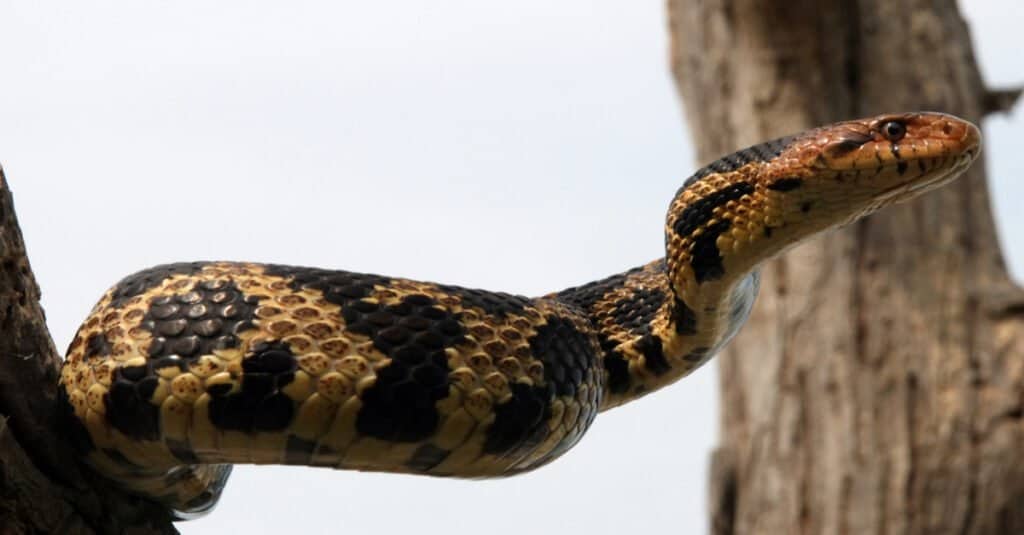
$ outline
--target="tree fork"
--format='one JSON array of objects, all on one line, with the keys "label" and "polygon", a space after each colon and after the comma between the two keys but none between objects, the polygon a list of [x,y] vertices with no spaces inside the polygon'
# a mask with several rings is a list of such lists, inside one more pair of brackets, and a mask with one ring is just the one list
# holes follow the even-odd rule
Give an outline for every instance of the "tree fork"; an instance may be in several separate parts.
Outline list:
[{"label": "tree fork", "polygon": [[[768,533],[988,534],[1024,532],[1024,466],[1019,461],[1024,441],[1024,292],[1010,282],[999,250],[981,158],[962,179],[912,203],[888,209],[825,238],[805,244],[765,267],[760,299],[747,326],[719,360],[721,388],[721,445],[712,458],[711,530],[718,535]],[[981,79],[967,29],[954,0],[759,0],[669,1],[672,67],[701,161],[758,141],[855,116],[916,109],[947,111],[978,123],[985,114],[1010,108],[1021,91],[987,89]]]}]

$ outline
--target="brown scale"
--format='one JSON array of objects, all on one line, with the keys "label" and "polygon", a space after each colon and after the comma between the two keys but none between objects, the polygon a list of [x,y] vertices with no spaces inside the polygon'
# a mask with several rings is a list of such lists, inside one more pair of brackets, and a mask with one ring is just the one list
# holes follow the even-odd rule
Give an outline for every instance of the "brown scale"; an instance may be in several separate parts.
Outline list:
[{"label": "brown scale", "polygon": [[666,257],[618,275],[537,299],[372,275],[294,267],[223,262],[162,265],[128,277],[108,291],[83,324],[70,347],[60,381],[73,417],[73,435],[97,471],[185,516],[213,507],[233,463],[276,463],[464,477],[502,476],[536,468],[558,457],[578,441],[599,411],[630,401],[684,377],[724,345],[745,320],[757,290],[756,266],[801,240],[943,184],[958,176],[977,155],[980,137],[975,126],[944,114],[894,114],[833,125],[744,149],[710,164],[688,179],[672,201],[666,221]]}]

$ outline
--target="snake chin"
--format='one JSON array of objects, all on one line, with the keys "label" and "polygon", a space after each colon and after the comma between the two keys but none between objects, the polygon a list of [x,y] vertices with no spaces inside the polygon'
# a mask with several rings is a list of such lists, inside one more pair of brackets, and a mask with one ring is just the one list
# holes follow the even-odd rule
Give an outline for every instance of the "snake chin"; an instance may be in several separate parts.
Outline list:
[{"label": "snake chin", "polygon": [[977,150],[970,150],[957,157],[954,163],[941,172],[937,173],[928,180],[921,180],[920,177],[891,187],[883,191],[876,199],[882,203],[876,205],[875,209],[891,204],[907,201],[925,193],[941,187],[951,182],[960,176],[971,164],[977,155]]}]

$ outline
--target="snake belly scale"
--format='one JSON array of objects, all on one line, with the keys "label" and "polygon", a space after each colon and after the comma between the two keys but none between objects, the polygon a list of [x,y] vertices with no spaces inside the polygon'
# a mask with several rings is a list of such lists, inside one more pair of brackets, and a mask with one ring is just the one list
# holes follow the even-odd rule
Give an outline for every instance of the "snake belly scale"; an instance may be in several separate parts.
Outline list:
[{"label": "snake belly scale", "polygon": [[184,519],[214,507],[234,463],[290,464],[474,478],[505,476],[537,468],[563,454],[580,439],[599,412],[631,401],[681,378],[714,355],[743,325],[757,293],[757,266],[802,240],[951,181],[968,167],[980,150],[980,133],[971,123],[939,113],[903,113],[839,123],[740,150],[703,168],[686,180],[670,204],[665,227],[666,257],[606,279],[536,298],[389,277],[322,269],[236,262],[194,262],[158,266],[127,277],[105,293],[72,341],[60,378],[73,438],[94,470],[138,494],[160,502]]}]

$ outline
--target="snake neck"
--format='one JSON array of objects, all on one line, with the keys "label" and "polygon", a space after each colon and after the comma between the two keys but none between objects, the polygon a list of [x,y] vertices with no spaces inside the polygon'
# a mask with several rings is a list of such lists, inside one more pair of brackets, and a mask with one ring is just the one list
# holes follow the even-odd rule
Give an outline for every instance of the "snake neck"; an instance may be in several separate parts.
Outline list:
[{"label": "snake neck", "polygon": [[810,210],[796,179],[770,178],[766,163],[777,157],[793,140],[786,137],[745,149],[714,162],[691,176],[676,194],[668,210],[665,229],[666,249],[665,258],[604,280],[560,292],[557,297],[580,308],[594,324],[603,353],[606,376],[602,410],[618,406],[675,382],[706,362],[736,334],[749,315],[758,290],[758,265],[807,236],[835,223]]},{"label": "snake neck", "polygon": [[689,294],[689,303],[673,288],[668,261],[660,259],[606,279],[558,292],[557,298],[580,309],[593,323],[601,347],[605,376],[601,410],[605,410],[636,399],[670,384],[685,376],[706,362],[736,334],[748,317],[758,290],[759,274],[752,270],[728,284],[717,284],[706,293]]}]

